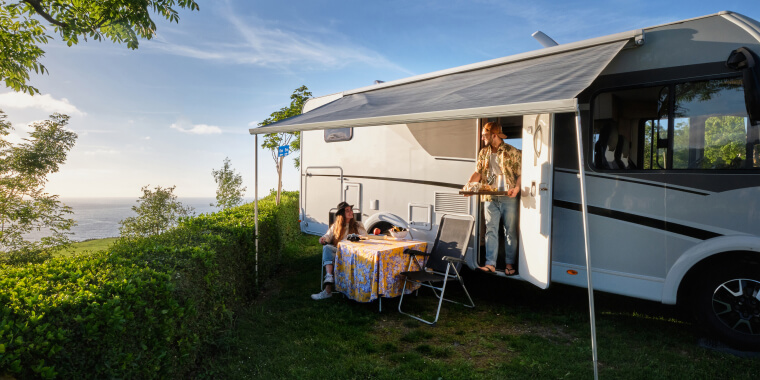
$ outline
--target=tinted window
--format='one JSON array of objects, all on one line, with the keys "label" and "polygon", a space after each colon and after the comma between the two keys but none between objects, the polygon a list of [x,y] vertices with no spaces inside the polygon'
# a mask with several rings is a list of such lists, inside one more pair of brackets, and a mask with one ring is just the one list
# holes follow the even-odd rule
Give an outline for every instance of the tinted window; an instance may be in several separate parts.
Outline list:
[{"label": "tinted window", "polygon": [[348,141],[352,139],[353,135],[353,128],[339,128],[335,129],[324,129],[324,138],[325,142],[331,142]]},{"label": "tinted window", "polygon": [[599,169],[624,170],[641,169],[646,170],[683,169],[725,170],[759,168],[758,155],[757,126],[749,127],[741,79],[729,78],[608,92],[597,95],[593,100],[594,164]]}]

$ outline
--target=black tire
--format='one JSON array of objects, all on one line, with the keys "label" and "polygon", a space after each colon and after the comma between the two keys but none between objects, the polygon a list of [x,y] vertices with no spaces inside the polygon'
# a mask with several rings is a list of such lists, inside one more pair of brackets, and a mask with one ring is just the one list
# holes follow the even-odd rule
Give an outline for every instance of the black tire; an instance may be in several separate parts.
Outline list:
[{"label": "black tire", "polygon": [[693,307],[698,321],[711,335],[726,344],[738,349],[756,351],[760,350],[760,265],[717,265],[712,267],[697,280],[695,290]]}]

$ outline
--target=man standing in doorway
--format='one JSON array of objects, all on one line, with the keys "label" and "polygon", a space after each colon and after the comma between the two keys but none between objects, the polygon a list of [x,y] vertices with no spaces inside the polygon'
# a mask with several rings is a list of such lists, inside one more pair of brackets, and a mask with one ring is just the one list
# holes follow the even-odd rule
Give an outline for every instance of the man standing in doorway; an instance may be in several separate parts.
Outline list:
[{"label": "man standing in doorway", "polygon": [[502,175],[508,188],[507,196],[481,195],[481,201],[484,202],[486,229],[485,241],[486,245],[486,263],[480,270],[492,273],[496,271],[495,265],[498,256],[499,240],[499,223],[503,219],[505,238],[505,259],[506,265],[505,274],[509,276],[516,274],[517,234],[519,199],[521,180],[521,151],[503,141],[507,136],[503,134],[501,125],[497,122],[489,122],[483,127],[481,136],[485,146],[479,152],[477,161],[476,172],[470,177],[469,182],[478,182],[496,187],[498,175]]}]

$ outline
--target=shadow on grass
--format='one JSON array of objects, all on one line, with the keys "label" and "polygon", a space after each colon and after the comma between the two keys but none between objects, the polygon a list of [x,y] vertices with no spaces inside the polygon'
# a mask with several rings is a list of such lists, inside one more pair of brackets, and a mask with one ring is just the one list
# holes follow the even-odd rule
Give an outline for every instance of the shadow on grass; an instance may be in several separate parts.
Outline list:
[{"label": "shadow on grass", "polygon": [[[362,304],[340,296],[320,301],[312,301],[308,295],[319,291],[321,249],[315,237],[305,235],[286,250],[289,264],[253,305],[239,316],[235,329],[219,338],[220,355],[205,359],[198,377],[235,379],[258,378],[308,379],[339,378],[415,379],[586,378],[593,376],[587,291],[583,289],[557,285],[547,290],[540,290],[526,283],[468,271],[464,274],[465,282],[476,304],[475,309],[444,303],[438,325],[431,327],[397,313],[398,299],[384,299],[382,313],[378,313],[377,302]],[[600,378],[754,378],[760,371],[760,361],[734,357],[698,347],[691,325],[681,320],[674,308],[632,298],[595,293]],[[414,312],[434,314],[437,302],[428,289],[422,289],[416,297],[405,298],[404,308]],[[455,283],[446,293],[454,298],[464,295]]]}]

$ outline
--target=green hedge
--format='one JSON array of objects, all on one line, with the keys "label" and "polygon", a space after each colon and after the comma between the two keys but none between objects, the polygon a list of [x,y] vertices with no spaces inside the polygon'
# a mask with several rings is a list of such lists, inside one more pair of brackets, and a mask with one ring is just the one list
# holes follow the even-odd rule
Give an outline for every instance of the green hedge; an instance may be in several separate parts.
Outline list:
[{"label": "green hedge", "polygon": [[278,208],[272,195],[259,202],[259,289],[255,285],[254,205],[250,204],[212,214],[186,219],[176,228],[162,235],[135,239],[119,239],[110,250],[71,257],[53,258],[41,264],[1,267],[0,296],[0,374],[23,378],[184,378],[193,374],[198,357],[213,348],[218,333],[230,327],[237,310],[251,301],[282,264],[281,243],[298,235],[298,192],[285,192]]}]

